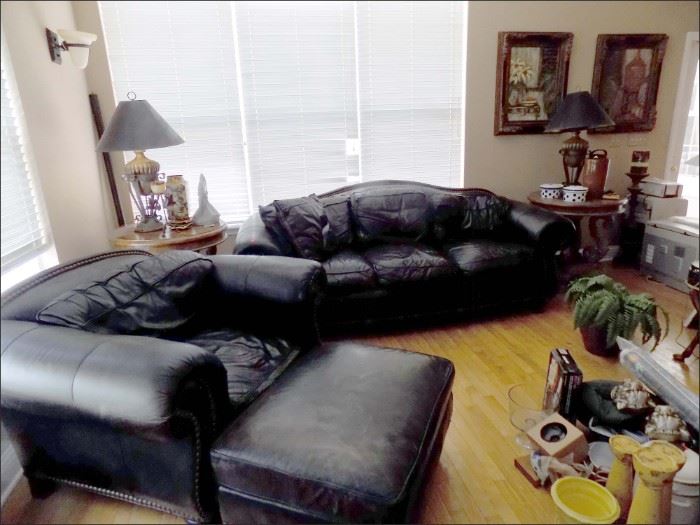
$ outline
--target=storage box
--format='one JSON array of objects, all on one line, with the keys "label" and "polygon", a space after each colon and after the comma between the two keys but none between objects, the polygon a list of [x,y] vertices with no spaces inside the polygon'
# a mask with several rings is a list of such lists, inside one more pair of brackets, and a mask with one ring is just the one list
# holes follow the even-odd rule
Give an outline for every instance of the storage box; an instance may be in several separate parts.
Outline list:
[{"label": "storage box", "polygon": [[574,359],[567,349],[557,348],[550,353],[543,403],[544,410],[552,410],[556,411],[569,420],[575,422],[574,406],[575,400],[574,395],[582,381],[582,374]]},{"label": "storage box", "polygon": [[588,445],[584,435],[578,428],[558,414],[552,414],[529,429],[526,434],[539,451],[562,460],[571,454],[574,462],[581,462],[586,456],[588,452]]},{"label": "storage box", "polygon": [[678,197],[659,197],[648,195],[639,195],[637,206],[635,210],[635,221],[647,223],[646,222],[653,220],[666,219],[673,216],[685,216],[688,206],[688,200]]},{"label": "storage box", "polygon": [[674,197],[679,196],[682,192],[682,185],[678,184],[678,183],[656,178],[648,178],[639,183],[643,194],[661,197]]},{"label": "storage box", "polygon": [[685,217],[672,217],[667,219],[648,222],[645,227],[645,232],[642,249],[641,266],[641,272],[682,292],[687,292],[687,287],[685,283],[691,263],[698,258],[698,220]]}]

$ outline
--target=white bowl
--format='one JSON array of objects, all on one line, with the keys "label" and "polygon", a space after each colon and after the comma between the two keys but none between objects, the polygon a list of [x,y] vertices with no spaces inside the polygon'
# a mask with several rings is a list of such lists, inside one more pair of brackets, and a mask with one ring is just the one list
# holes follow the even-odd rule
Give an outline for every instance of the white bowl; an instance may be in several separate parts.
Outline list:
[{"label": "white bowl", "polygon": [[586,196],[589,188],[582,186],[567,186],[563,188],[563,200],[567,202],[577,203],[581,203],[586,201]]},{"label": "white bowl", "polygon": [[589,444],[589,457],[594,466],[605,472],[609,472],[613,462],[614,456],[608,443],[603,441],[597,441]]},{"label": "white bowl", "polygon": [[540,194],[541,198],[546,199],[562,199],[562,191],[563,185],[554,183],[546,183],[540,185]]}]

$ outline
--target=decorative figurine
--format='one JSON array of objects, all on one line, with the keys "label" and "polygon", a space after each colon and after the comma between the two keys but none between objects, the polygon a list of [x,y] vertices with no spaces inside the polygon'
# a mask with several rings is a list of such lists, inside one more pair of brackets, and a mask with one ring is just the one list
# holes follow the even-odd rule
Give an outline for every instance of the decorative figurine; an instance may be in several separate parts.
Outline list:
[{"label": "decorative figurine", "polygon": [[172,230],[188,229],[191,225],[191,221],[188,210],[187,193],[186,181],[182,175],[169,175],[166,179],[166,191],[165,193],[168,225]]},{"label": "decorative figurine", "polygon": [[628,413],[638,413],[643,412],[651,407],[650,403],[651,397],[649,391],[645,388],[641,382],[627,379],[623,384],[615,386],[611,392],[611,398],[615,403],[618,410]]},{"label": "decorative figurine", "polygon": [[655,407],[654,411],[649,417],[645,426],[644,433],[651,438],[672,442],[681,441],[690,441],[690,435],[685,423],[680,417],[677,411],[668,405],[660,405]]},{"label": "decorative figurine", "polygon": [[200,174],[198,186],[199,207],[192,218],[192,223],[200,226],[219,225],[220,214],[208,200],[208,194],[206,180],[203,174]]}]

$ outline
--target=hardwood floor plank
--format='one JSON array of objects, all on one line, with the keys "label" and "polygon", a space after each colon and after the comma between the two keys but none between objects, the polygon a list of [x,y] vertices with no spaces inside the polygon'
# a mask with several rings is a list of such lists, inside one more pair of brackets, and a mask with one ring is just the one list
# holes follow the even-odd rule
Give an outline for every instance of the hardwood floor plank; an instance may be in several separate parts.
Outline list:
[{"label": "hardwood floor plank", "polygon": [[[441,458],[429,478],[419,519],[426,523],[553,523],[560,519],[547,491],[533,488],[513,466],[513,458],[524,453],[514,441],[517,431],[509,424],[506,392],[511,385],[524,382],[544,383],[549,352],[556,347],[569,348],[584,374],[584,380],[607,378],[622,379],[631,375],[614,359],[596,356],[585,352],[579,333],[573,329],[571,314],[560,295],[553,299],[541,313],[528,313],[461,323],[454,323],[426,329],[351,337],[356,341],[381,346],[402,348],[448,358],[455,364],[454,401],[452,421],[446,437]],[[1,523],[183,523],[178,518],[63,486],[47,500],[31,500],[26,482],[22,481],[11,495],[2,510]],[[692,335],[680,325],[691,307],[687,295],[641,277],[636,271],[606,267],[604,271],[636,292],[650,292],[671,315],[671,331],[652,356],[692,391],[698,392],[699,378],[697,353],[683,365],[670,358],[683,347]]]}]

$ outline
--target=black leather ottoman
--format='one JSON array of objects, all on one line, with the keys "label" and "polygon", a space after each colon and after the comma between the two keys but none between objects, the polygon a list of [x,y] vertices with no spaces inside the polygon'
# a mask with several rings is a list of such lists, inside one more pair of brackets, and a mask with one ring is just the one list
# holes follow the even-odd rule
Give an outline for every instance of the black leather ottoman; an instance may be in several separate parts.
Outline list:
[{"label": "black leather ottoman", "polygon": [[427,468],[439,455],[451,415],[454,368],[449,360],[415,353],[342,342],[323,345],[305,355],[229,426],[212,447],[211,458],[218,484],[222,519],[225,523],[370,522],[405,522],[411,520]]}]

